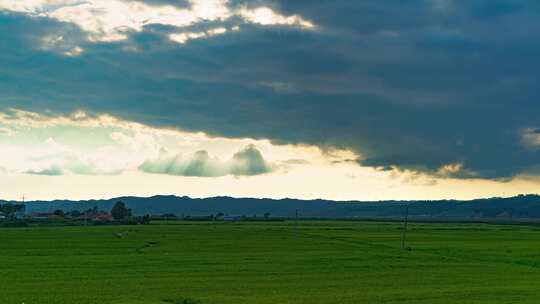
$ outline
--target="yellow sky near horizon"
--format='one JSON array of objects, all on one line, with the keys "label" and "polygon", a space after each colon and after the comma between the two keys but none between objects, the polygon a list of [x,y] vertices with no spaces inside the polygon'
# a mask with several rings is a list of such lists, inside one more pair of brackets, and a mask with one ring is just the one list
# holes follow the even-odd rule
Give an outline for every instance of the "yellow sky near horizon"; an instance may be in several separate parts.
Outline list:
[{"label": "yellow sky near horizon", "polygon": [[[69,116],[46,116],[35,113],[14,110],[8,113],[0,113],[0,148],[3,156],[0,162],[0,199],[17,200],[24,196],[31,200],[76,199],[98,199],[122,196],[149,196],[161,194],[185,195],[193,197],[229,196],[238,197],[352,200],[365,200],[369,201],[397,199],[401,200],[464,199],[499,196],[510,196],[525,193],[537,193],[539,182],[537,178],[521,176],[508,181],[498,181],[474,179],[458,179],[400,170],[381,171],[349,161],[360,156],[348,151],[338,150],[327,153],[314,146],[292,145],[276,145],[267,140],[239,139],[212,137],[202,133],[192,133],[179,130],[157,128],[123,120],[108,115],[94,116],[79,111]],[[253,146],[263,158],[267,171],[250,174],[235,175],[233,171],[224,171],[216,176],[201,176],[215,166],[226,166],[238,151]],[[188,171],[166,169],[152,173],[141,171],[141,165],[150,160],[163,160],[166,166],[176,166],[178,163],[168,163],[165,156],[174,158],[187,166],[205,166],[208,170],[186,176]],[[209,158],[203,162],[195,157],[200,150],[206,151]],[[459,170],[458,166],[451,166],[440,170]]]}]

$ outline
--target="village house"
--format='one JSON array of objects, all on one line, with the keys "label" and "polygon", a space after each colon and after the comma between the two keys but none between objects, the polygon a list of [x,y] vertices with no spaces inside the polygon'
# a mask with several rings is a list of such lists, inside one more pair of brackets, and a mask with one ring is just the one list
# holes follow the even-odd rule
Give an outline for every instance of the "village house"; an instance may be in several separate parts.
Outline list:
[{"label": "village house", "polygon": [[113,221],[114,219],[111,214],[108,213],[104,211],[93,211],[83,214],[75,219],[78,219],[76,220],[87,221],[104,222]]}]

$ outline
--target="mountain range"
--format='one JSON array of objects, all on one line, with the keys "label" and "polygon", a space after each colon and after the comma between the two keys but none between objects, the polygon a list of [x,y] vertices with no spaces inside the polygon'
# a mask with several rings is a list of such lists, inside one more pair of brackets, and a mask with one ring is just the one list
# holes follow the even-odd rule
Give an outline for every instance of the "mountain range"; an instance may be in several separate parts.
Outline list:
[{"label": "mountain range", "polygon": [[[282,199],[278,200],[268,199],[217,197],[198,199],[194,198],[173,196],[133,197],[121,197],[103,200],[70,201],[66,200],[26,202],[26,213],[41,212],[52,212],[59,209],[64,211],[85,210],[95,206],[99,209],[109,211],[116,202],[122,201],[131,209],[134,215],[140,215],[149,214],[153,215],[172,214],[185,217],[193,217],[213,215],[220,213],[238,216],[261,217],[267,213],[274,217],[295,217],[297,212],[301,218],[369,219],[388,219],[403,218],[406,208],[410,217],[415,219],[438,220],[516,219],[540,219],[540,195],[520,195],[516,197],[479,199],[467,201],[451,200],[429,201],[381,201],[377,202],[314,200]],[[13,201],[0,201],[0,204],[13,203],[21,203]]]}]

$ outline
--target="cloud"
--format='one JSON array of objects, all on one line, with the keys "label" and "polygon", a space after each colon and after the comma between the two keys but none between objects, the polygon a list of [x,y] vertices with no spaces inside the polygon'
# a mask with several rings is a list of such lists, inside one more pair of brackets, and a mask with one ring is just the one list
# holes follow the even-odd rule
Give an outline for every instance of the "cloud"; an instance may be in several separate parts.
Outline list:
[{"label": "cloud", "polygon": [[[223,22],[234,17],[241,19],[245,22],[264,25],[285,25],[308,29],[315,28],[314,24],[298,15],[284,16],[268,7],[247,8],[231,9],[227,0],[192,0],[188,2],[156,1],[91,0],[0,0],[0,11],[4,10],[23,14],[33,17],[48,18],[62,22],[76,25],[88,35],[88,39],[93,42],[112,42],[126,40],[132,32],[142,32],[145,27],[155,25],[183,28],[206,22]],[[183,44],[188,40],[225,34],[227,30],[223,26],[210,31],[198,33],[191,33],[183,32],[169,35],[170,39]],[[64,44],[64,36],[46,38],[45,47],[49,48],[57,43]],[[63,53],[68,56],[81,55],[83,48],[76,46]]]},{"label": "cloud", "polygon": [[217,28],[215,28],[207,31],[199,32],[190,32],[174,33],[169,35],[169,39],[173,41],[177,42],[181,44],[184,44],[190,40],[195,39],[206,38],[210,37],[214,35],[220,35],[225,33],[228,31],[227,28],[221,27]]},{"label": "cloud", "polygon": [[315,26],[312,22],[305,20],[301,17],[297,15],[287,16],[283,16],[277,13],[268,7],[260,7],[253,9],[243,8],[239,11],[239,15],[246,19],[248,21],[256,24],[267,25],[293,25],[308,29],[314,28]]},{"label": "cloud", "polygon": [[212,177],[223,176],[227,174],[227,172],[224,164],[217,159],[210,157],[207,151],[198,151],[191,156],[185,159],[181,155],[169,156],[163,156],[159,158],[151,160],[147,160],[138,168],[143,172],[159,174],[165,174],[183,176]]},{"label": "cloud", "polygon": [[539,146],[540,148],[540,129],[530,128],[526,128],[528,129],[524,129],[521,133],[521,137],[523,145],[528,148],[533,149],[538,149]]},{"label": "cloud", "polygon": [[217,177],[229,175],[240,176],[254,176],[268,173],[272,171],[271,166],[265,161],[260,152],[255,146],[250,145],[244,149],[234,154],[231,160],[227,161],[222,161],[215,157],[211,157],[207,151],[199,151],[187,157],[183,157],[180,155],[162,155],[155,159],[147,160],[138,168],[142,171],[147,173],[164,174],[181,176],[202,177]]},{"label": "cloud", "polygon": [[[448,164],[461,164],[465,177],[497,179],[519,175],[540,163],[534,132],[524,134],[522,130],[537,130],[540,111],[538,83],[540,42],[530,38],[540,33],[540,3],[528,0],[465,1],[461,2],[416,0],[410,2],[348,1],[269,0],[265,1],[232,1],[227,10],[239,12],[243,6],[250,10],[265,6],[286,19],[295,15],[316,25],[316,30],[299,30],[299,25],[266,26],[259,22],[248,22],[238,14],[225,20],[208,20],[180,28],[171,24],[134,25],[126,32],[111,23],[98,31],[54,18],[34,17],[26,2],[18,2],[20,14],[0,14],[2,28],[0,50],[0,111],[14,107],[44,113],[69,113],[81,109],[89,113],[103,113],[161,128],[176,128],[230,138],[270,139],[273,143],[316,145],[324,149],[338,148],[354,151],[362,165],[377,168],[398,168],[437,175]],[[57,32],[84,50],[79,57],[62,55],[71,45],[60,48],[57,53],[42,50],[42,38]],[[192,39],[180,46],[169,38],[170,34],[203,33],[219,27],[228,29],[224,34]],[[99,40],[110,33],[126,35],[122,40],[107,42]],[[197,10],[192,6],[173,6],[174,10]],[[98,41],[88,41],[87,35],[98,35]],[[241,31],[230,30],[239,23]],[[147,4],[153,12],[156,3]]]},{"label": "cloud", "polygon": [[[0,134],[0,148],[3,152],[3,158],[0,162],[0,167],[4,166],[14,173],[39,174],[52,174],[98,176],[120,175],[133,173],[141,167],[143,171],[175,175],[216,177],[225,175],[248,176],[268,173],[278,168],[284,168],[294,162],[283,161],[299,155],[315,163],[326,164],[327,160],[317,147],[275,146],[266,140],[215,138],[202,133],[192,133],[174,129],[155,128],[138,123],[126,121],[107,115],[94,115],[79,111],[66,116],[46,115],[13,109],[4,113],[0,112],[0,124],[8,131]],[[271,158],[271,162],[265,160],[255,145],[264,149]],[[311,164],[307,160],[303,162],[296,160],[294,164]],[[230,157],[230,151],[239,151]]]},{"label": "cloud", "polygon": [[30,166],[35,168],[24,171],[24,174],[54,176],[59,176],[67,174],[71,174],[93,176],[109,176],[122,174],[125,168],[102,168],[105,167],[91,160],[85,159],[74,154],[52,154],[44,157],[32,159]]},{"label": "cloud", "polygon": [[257,150],[255,146],[251,145],[240,151],[235,153],[232,159],[230,172],[236,176],[249,176],[263,174],[267,173],[271,171],[268,165],[262,156],[259,150]]},{"label": "cloud", "polygon": [[25,173],[28,174],[35,175],[54,176],[59,176],[64,175],[64,171],[58,166],[51,166],[51,167],[38,170],[30,170]]}]

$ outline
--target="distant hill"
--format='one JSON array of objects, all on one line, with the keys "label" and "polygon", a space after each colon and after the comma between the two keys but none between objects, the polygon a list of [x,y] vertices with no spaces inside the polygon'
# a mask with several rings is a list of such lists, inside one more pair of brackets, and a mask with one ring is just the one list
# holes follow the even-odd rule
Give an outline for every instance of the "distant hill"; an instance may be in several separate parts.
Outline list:
[{"label": "distant hill", "polygon": [[[96,206],[101,210],[110,210],[115,202],[122,201],[137,215],[151,214],[156,215],[171,213],[181,216],[206,216],[212,214],[222,213],[230,215],[262,216],[268,212],[274,217],[294,217],[297,209],[301,217],[332,218],[370,218],[374,219],[389,218],[401,218],[404,213],[404,206],[409,205],[409,214],[411,218],[442,220],[446,219],[463,220],[486,219],[540,219],[540,195],[521,195],[516,197],[506,198],[494,198],[465,201],[448,200],[436,201],[396,201],[362,202],[358,201],[340,202],[325,200],[309,200],[283,199],[279,200],[244,198],[218,197],[202,199],[193,199],[188,197],[166,196],[156,196],[147,198],[133,197],[122,197],[105,200],[74,201],[62,200],[48,202],[42,201],[26,202],[27,213],[36,212],[51,212],[58,209],[66,211],[77,210],[83,210]],[[18,202],[0,201],[1,204]]]}]

